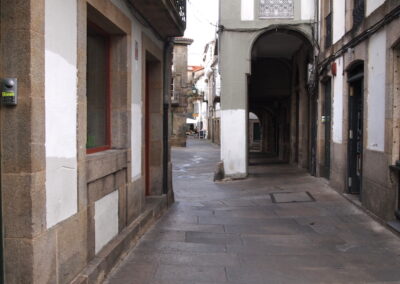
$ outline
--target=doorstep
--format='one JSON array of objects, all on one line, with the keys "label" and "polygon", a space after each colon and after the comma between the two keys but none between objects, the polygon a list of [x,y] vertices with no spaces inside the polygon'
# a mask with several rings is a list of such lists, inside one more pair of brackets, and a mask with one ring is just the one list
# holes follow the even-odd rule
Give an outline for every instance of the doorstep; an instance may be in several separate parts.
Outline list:
[{"label": "doorstep", "polygon": [[387,224],[388,226],[397,232],[400,233],[400,221],[396,220],[397,221],[389,221]]},{"label": "doorstep", "polygon": [[376,215],[364,207],[361,202],[358,195],[357,195],[342,193],[341,196],[365,213],[375,221],[377,222],[389,230],[393,233],[400,237],[400,221],[396,220],[387,222]]},{"label": "doorstep", "polygon": [[88,284],[101,283],[120,260],[132,247],[134,247],[139,239],[158,218],[166,211],[168,206],[167,201],[167,195],[159,196],[146,197],[146,207],[144,212],[99,252],[95,257],[75,279],[71,284]]}]

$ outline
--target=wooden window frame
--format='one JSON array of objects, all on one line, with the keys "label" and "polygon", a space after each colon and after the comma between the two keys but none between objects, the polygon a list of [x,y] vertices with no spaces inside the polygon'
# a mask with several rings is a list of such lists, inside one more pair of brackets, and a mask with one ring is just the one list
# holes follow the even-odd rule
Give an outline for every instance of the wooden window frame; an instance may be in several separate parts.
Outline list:
[{"label": "wooden window frame", "polygon": [[107,46],[106,70],[107,75],[106,90],[106,126],[105,124],[106,130],[106,145],[86,149],[86,154],[91,154],[104,151],[111,149],[111,87],[110,89],[111,83],[111,35],[94,23],[90,21],[87,22],[88,27],[103,35],[106,40]]}]

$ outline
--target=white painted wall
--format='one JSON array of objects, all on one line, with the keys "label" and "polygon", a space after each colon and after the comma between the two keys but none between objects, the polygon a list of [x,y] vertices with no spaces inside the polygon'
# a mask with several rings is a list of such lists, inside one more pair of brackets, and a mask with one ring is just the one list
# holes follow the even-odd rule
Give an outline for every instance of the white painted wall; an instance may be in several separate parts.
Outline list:
[{"label": "white painted wall", "polygon": [[133,28],[132,43],[133,50],[137,41],[139,48],[139,56],[137,61],[134,55],[134,50],[132,58],[133,62],[132,67],[132,83],[133,81],[132,88],[131,123],[131,144],[132,149],[131,153],[132,169],[132,179],[136,180],[140,178],[142,174],[142,141],[143,137],[142,133],[144,130],[142,126],[143,117],[142,108],[142,65],[142,31],[140,26],[138,23],[134,22]]},{"label": "white painted wall", "polygon": [[366,16],[368,16],[375,10],[380,6],[383,4],[384,4],[385,0],[367,0],[366,3]]},{"label": "white painted wall", "polygon": [[333,3],[333,43],[335,43],[342,38],[345,33],[345,0],[334,0]]},{"label": "white painted wall", "polygon": [[247,134],[246,130],[247,116],[245,109],[237,109],[235,110],[221,110],[221,146],[221,159],[224,163],[225,174],[228,176],[243,176],[246,174],[247,166],[247,149],[246,144]]},{"label": "white painted wall", "polygon": [[99,200],[95,202],[95,252],[96,254],[110,241],[118,234],[118,200],[119,198],[118,189]]},{"label": "white painted wall", "polygon": [[47,226],[49,228],[71,216],[77,212],[77,151],[76,147],[77,101],[77,0],[45,0],[45,105],[46,127],[46,204]]},{"label": "white painted wall", "polygon": [[301,19],[304,20],[313,20],[315,16],[315,0],[301,0]]},{"label": "white painted wall", "polygon": [[208,131],[208,118],[207,114],[208,104],[206,102],[202,102],[201,105],[201,120],[203,123],[203,129],[201,130],[205,130]]},{"label": "white painted wall", "polygon": [[368,107],[367,130],[368,135],[367,142],[367,148],[376,151],[384,151],[385,125],[385,89],[386,81],[385,83],[386,71],[386,32],[385,29],[375,34],[370,38],[369,43],[368,66],[368,92],[367,103]]},{"label": "white painted wall", "polygon": [[333,111],[332,136],[333,142],[342,144],[343,140],[343,57],[336,59],[337,69],[337,75],[333,79]]},{"label": "white painted wall", "polygon": [[253,21],[254,19],[254,0],[241,0],[241,20],[244,21]]}]

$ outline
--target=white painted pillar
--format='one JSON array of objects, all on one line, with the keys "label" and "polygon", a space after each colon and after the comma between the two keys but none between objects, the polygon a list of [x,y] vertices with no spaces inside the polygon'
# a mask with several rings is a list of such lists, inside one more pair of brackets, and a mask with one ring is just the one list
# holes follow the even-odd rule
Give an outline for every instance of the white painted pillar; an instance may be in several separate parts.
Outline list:
[{"label": "white painted pillar", "polygon": [[239,109],[233,110],[221,110],[221,157],[224,164],[225,175],[228,177],[237,178],[243,178],[247,176],[247,111],[243,109]]}]

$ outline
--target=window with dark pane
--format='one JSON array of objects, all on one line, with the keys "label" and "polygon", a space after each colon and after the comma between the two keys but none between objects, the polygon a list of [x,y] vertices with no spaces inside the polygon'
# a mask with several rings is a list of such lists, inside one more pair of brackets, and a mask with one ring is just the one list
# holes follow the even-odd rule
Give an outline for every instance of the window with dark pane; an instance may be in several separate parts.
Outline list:
[{"label": "window with dark pane", "polygon": [[87,47],[87,145],[88,153],[95,152],[107,149],[110,147],[110,122],[109,79],[109,57],[110,43],[108,35],[94,25],[88,24]]},{"label": "window with dark pane", "polygon": [[364,20],[365,14],[365,1],[363,0],[354,0],[353,17],[353,26],[354,28],[358,27],[363,20]]}]

